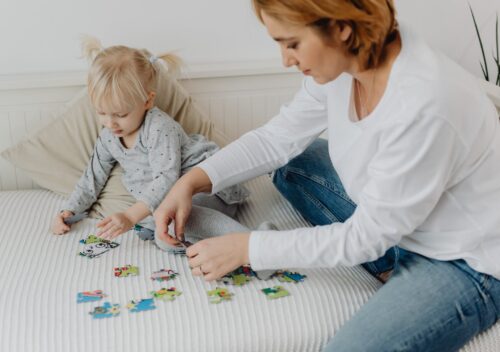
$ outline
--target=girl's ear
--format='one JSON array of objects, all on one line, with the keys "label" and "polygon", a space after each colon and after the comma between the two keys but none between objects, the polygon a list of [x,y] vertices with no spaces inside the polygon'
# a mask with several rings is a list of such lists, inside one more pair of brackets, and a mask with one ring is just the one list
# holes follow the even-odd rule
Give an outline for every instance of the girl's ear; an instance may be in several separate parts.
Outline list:
[{"label": "girl's ear", "polygon": [[154,105],[154,101],[156,94],[156,92],[153,92],[153,91],[148,94],[148,100],[146,101],[145,108],[147,109],[151,109]]}]

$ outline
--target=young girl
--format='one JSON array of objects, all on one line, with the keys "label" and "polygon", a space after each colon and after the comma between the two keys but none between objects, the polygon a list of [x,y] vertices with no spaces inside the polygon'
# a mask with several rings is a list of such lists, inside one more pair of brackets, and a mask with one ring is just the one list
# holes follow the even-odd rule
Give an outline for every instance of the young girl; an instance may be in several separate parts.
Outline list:
[{"label": "young girl", "polygon": [[[164,112],[154,106],[155,92],[160,71],[166,68],[173,73],[177,72],[179,59],[171,54],[156,57],[147,51],[121,46],[114,46],[104,49],[96,39],[88,38],[83,43],[84,53],[92,62],[88,77],[88,93],[104,127],[98,137],[87,168],[61,211],[53,220],[52,231],[56,234],[64,234],[70,230],[69,217],[84,212],[96,201],[107,180],[114,165],[118,162],[123,169],[123,184],[137,202],[125,211],[108,216],[97,224],[99,229],[98,236],[110,240],[130,230],[135,224],[142,239],[153,239],[154,221],[151,215],[175,182],[181,175],[218,150],[217,145],[200,135],[187,135],[179,124]],[[186,234],[188,240],[194,241],[206,236],[212,236],[246,228],[224,214],[234,216],[238,204],[248,196],[246,189],[240,186],[231,186],[213,196],[205,195],[193,199],[195,216],[187,225]],[[170,245],[156,237],[156,241],[160,248],[175,250],[180,243],[171,239]]]},{"label": "young girl", "polygon": [[[284,66],[295,66],[306,76],[299,92],[269,123],[245,135],[182,176],[155,212],[158,232],[164,232],[167,214],[184,213],[194,192],[217,190],[276,169],[274,182],[281,192],[315,227],[283,231],[261,231],[231,234],[201,241],[187,249],[192,273],[211,281],[247,262],[257,269],[352,266],[360,264],[373,275],[386,283],[335,335],[325,351],[457,351],[469,340],[495,323],[500,317],[500,134],[497,110],[481,89],[477,80],[444,55],[434,50],[404,25],[397,25],[393,0],[253,0],[257,15],[280,48]],[[328,141],[315,139],[327,129]]]}]

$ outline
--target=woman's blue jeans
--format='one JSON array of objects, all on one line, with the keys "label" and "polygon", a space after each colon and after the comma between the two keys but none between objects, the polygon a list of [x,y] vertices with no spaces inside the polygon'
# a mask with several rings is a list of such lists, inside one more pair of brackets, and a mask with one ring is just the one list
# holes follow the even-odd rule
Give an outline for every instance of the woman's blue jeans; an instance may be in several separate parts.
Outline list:
[{"label": "woman's blue jeans", "polygon": [[[474,336],[490,327],[500,318],[500,281],[491,276],[475,271],[462,260],[441,261],[425,257],[396,246],[388,250],[384,256],[373,262],[363,264],[364,268],[376,277],[385,272],[393,270],[392,276],[335,335],[325,347],[325,351],[343,352],[372,351],[376,352],[393,351],[456,351]],[[282,194],[314,226],[346,221],[357,207],[348,197],[330,160],[326,140],[318,139],[301,154],[274,173],[273,183]]]}]

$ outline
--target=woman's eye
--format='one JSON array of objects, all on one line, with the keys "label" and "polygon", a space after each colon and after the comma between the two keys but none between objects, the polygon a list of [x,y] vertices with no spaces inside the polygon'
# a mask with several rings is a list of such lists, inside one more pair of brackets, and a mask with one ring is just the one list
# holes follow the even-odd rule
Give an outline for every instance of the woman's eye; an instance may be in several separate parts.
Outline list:
[{"label": "woman's eye", "polygon": [[291,43],[287,45],[287,49],[296,49],[298,45],[298,43]]}]

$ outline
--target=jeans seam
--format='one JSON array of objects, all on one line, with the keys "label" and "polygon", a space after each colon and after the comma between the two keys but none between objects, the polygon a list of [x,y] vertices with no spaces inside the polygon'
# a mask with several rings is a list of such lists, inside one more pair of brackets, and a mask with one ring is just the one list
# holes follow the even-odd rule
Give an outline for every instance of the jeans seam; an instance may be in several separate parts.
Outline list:
[{"label": "jeans seam", "polygon": [[340,197],[347,202],[354,206],[356,206],[356,204],[350,199],[346,193],[341,191],[336,187],[328,182],[326,182],[324,178],[322,178],[312,175],[308,175],[300,171],[303,171],[300,169],[295,168],[291,167],[287,167],[287,169],[285,175],[289,173],[293,173],[297,175],[301,176],[314,182],[326,188]]},{"label": "jeans seam", "polygon": [[326,207],[325,207],[323,203],[322,203],[314,197],[308,192],[300,185],[297,185],[301,190],[304,195],[314,204],[318,207],[321,212],[329,219],[332,220],[332,223],[341,221]]}]

